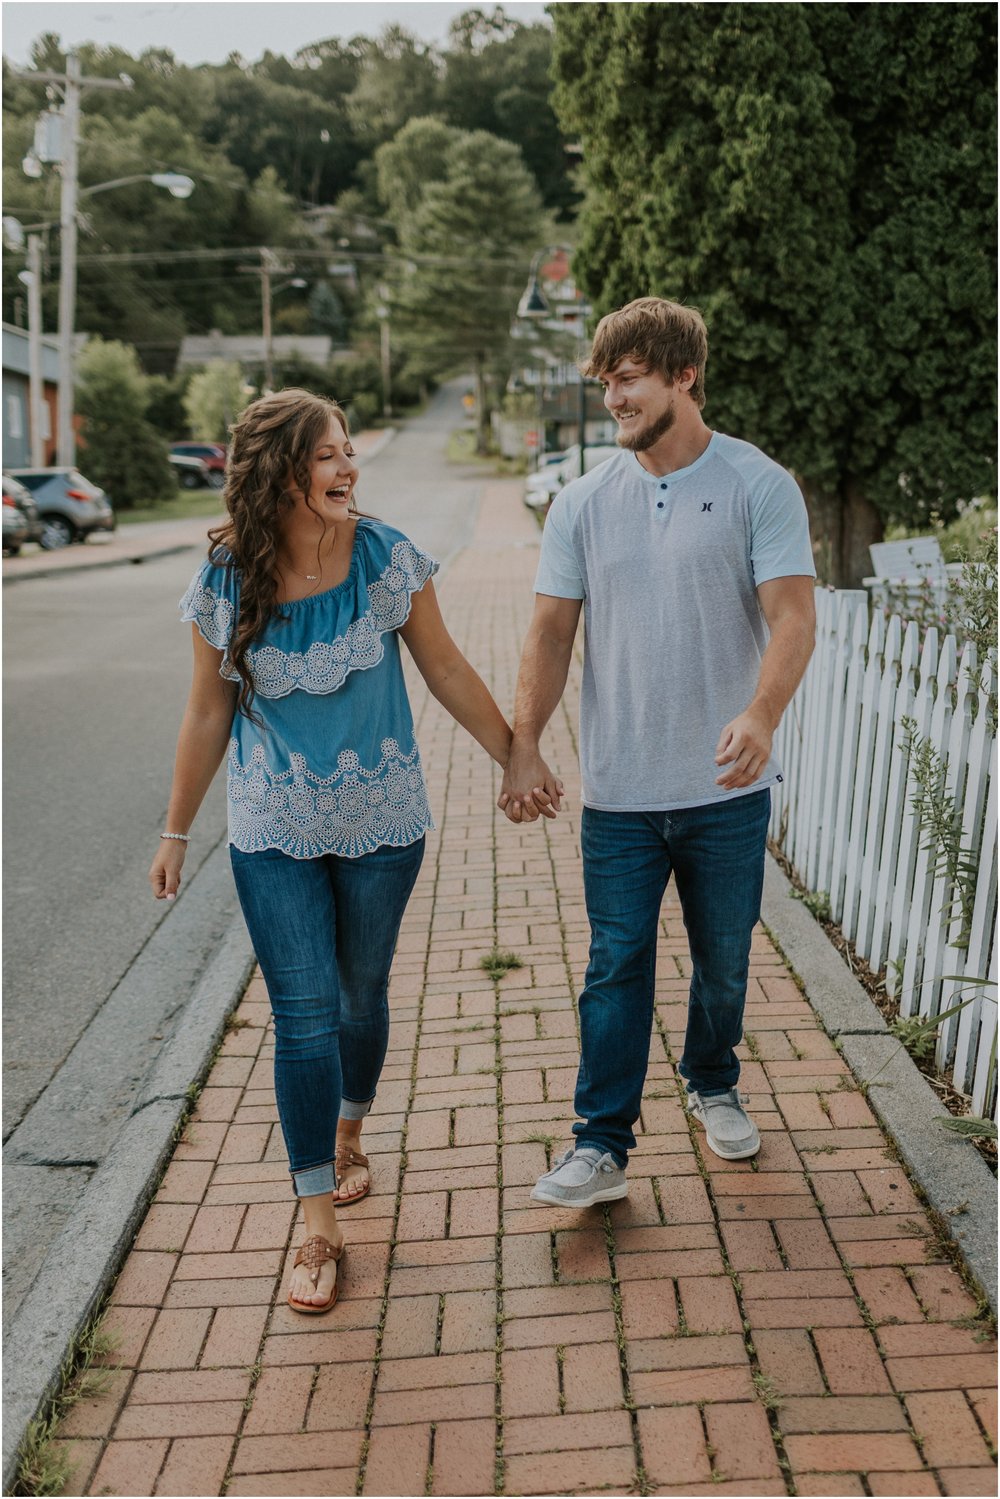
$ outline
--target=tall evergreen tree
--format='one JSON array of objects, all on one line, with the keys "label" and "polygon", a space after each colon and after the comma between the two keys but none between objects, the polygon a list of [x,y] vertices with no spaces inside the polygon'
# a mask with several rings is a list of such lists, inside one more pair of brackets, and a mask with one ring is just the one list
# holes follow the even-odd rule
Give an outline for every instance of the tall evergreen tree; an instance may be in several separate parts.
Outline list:
[{"label": "tall evergreen tree", "polygon": [[715,423],[763,446],[798,473],[822,544],[820,568],[832,581],[854,580],[869,569],[867,548],[886,520],[944,514],[993,483],[993,451],[980,411],[994,409],[990,386],[994,317],[984,266],[991,262],[994,20],[991,6],[738,5],[596,5],[555,8],[556,106],[565,128],[581,133],[587,190],[577,271],[600,313],[642,294],[669,295],[702,307],[710,328],[709,416]]},{"label": "tall evergreen tree", "polygon": [[[487,378],[489,371],[503,369],[510,342],[510,326],[533,250],[545,240],[546,222],[538,188],[515,146],[484,132],[456,132],[441,161],[441,177],[428,183],[416,206],[396,208],[401,260],[391,295],[393,338],[406,348],[413,371],[431,376],[474,368],[477,385],[478,440],[481,451],[488,443],[491,399]],[[417,151],[427,146],[426,133],[414,129],[410,137]],[[401,195],[392,202],[406,204]]]}]

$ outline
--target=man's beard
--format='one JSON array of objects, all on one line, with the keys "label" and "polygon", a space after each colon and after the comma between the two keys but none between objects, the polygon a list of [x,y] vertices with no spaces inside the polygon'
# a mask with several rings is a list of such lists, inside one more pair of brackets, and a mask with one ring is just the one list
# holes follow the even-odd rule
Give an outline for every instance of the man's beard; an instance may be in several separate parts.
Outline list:
[{"label": "man's beard", "polygon": [[674,425],[676,414],[672,404],[654,421],[648,426],[635,432],[627,432],[620,429],[616,439],[618,446],[634,452],[646,451],[658,442]]}]

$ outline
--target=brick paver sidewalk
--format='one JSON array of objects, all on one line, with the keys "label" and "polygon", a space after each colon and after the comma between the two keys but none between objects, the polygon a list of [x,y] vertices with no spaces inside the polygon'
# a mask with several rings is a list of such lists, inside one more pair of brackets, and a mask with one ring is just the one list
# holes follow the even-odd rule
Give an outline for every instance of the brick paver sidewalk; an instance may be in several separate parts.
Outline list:
[{"label": "brick paver sidewalk", "polygon": [[[301,1230],[295,1220],[272,1093],[269,1012],[260,978],[254,978],[114,1292],[106,1325],[119,1339],[108,1392],[73,1409],[63,1429],[75,1469],[70,1493],[129,1495],[696,1493],[847,1495],[994,1494],[994,1350],[965,1319],[975,1310],[863,1097],[764,933],[755,937],[742,1074],[764,1142],[756,1162],[722,1163],[684,1116],[674,1068],[685,1020],[688,957],[677,905],[664,906],[651,1065],[627,1201],[573,1213],[528,1204],[529,1186],[568,1136],[577,1056],[575,1001],[588,950],[578,842],[578,795],[558,822],[517,829],[495,812],[496,775],[417,680],[412,693],[438,827],[406,918],[392,982],[393,1037],[378,1103],[365,1137],[375,1179],[371,1197],[342,1215],[347,1241],[340,1302],[329,1316],[307,1319],[286,1308],[283,1285]],[[538,535],[510,481],[489,486],[474,545],[455,562],[441,588],[448,624],[504,705],[511,703],[518,651],[529,611]],[[577,672],[550,741],[571,791],[578,787],[574,743]],[[523,963],[494,984],[479,964],[494,945],[514,951]]]}]

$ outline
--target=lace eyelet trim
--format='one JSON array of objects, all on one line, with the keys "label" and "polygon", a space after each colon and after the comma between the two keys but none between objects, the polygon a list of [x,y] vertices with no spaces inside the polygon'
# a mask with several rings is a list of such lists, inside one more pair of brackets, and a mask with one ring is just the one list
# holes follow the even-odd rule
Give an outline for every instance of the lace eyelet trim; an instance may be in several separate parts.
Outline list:
[{"label": "lace eyelet trim", "polygon": [[433,825],[417,745],[406,755],[393,737],[381,742],[382,759],[374,769],[364,769],[355,751],[341,751],[336,772],[326,778],[315,775],[300,754],[292,754],[290,770],[276,775],[267,765],[262,745],[255,745],[246,766],[240,765],[236,738],[230,740],[228,764],[229,842],[245,853],[277,848],[295,858],[313,858],[330,853],[355,858],[385,845],[403,846],[416,841]]},{"label": "lace eyelet trim", "polygon": [[[394,543],[386,569],[367,587],[369,608],[333,641],[316,641],[303,652],[286,652],[269,644],[249,651],[248,656],[256,694],[266,698],[281,698],[296,690],[325,695],[339,689],[351,671],[371,669],[384,658],[383,635],[400,627],[409,616],[412,594],[419,591],[439,567],[436,561],[422,553],[408,539]],[[235,621],[235,606],[196,579],[181,602],[181,619],[195,623],[207,642],[226,653],[219,673],[228,680],[240,680],[228,659],[228,647]]]}]

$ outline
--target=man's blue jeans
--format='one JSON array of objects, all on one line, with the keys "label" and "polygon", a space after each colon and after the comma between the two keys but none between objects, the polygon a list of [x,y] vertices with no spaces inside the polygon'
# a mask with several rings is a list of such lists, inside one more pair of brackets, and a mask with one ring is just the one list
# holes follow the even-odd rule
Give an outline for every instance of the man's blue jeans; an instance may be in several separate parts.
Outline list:
[{"label": "man's blue jeans", "polygon": [[402,916],[420,868],[425,839],[403,847],[385,846],[355,859],[330,855],[300,861],[276,849],[249,853],[229,848],[239,898],[268,992],[275,1025],[275,1091],[278,1111],[297,1196],[310,1196],[333,1191],[337,1118],[363,1119],[371,1107],[387,1049],[389,1031],[388,978]]},{"label": "man's blue jeans", "polygon": [[724,1092],[736,1084],[740,1068],[734,1049],[741,1038],[752,929],[759,918],[771,793],[766,789],[706,806],[667,812],[607,812],[583,808],[582,843],[586,904],[591,927],[590,960],[580,1001],[581,1057],[575,1099],[577,1143],[610,1152],[622,1167],[636,1143],[632,1127],[639,1116],[652,1027],[657,929],[661,903],[670,874],[674,872],[693,964],[685,1045],[679,1069],[691,1089],[708,1094]]}]

